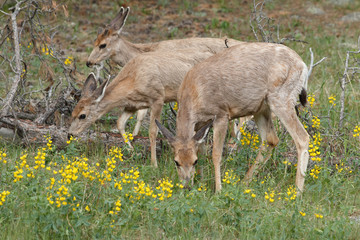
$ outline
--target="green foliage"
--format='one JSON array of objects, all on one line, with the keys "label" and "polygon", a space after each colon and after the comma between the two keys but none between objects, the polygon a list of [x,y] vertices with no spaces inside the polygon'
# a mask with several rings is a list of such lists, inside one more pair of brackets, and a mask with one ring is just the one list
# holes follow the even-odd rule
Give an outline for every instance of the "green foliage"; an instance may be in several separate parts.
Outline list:
[{"label": "green foliage", "polygon": [[[286,157],[292,148],[288,145],[289,135],[281,133],[283,128],[280,124],[275,123],[281,142],[273,153],[272,157],[250,184],[246,186],[241,180],[255,157],[259,142],[255,131],[241,129],[242,140],[236,142],[239,148],[227,153],[223,161],[222,174],[223,191],[214,195],[213,168],[206,156],[200,159],[192,190],[184,190],[177,179],[170,149],[162,151],[159,169],[155,169],[149,166],[147,154],[142,152],[142,146],[135,144],[135,150],[130,150],[124,145],[122,149],[113,147],[109,148],[97,143],[93,146],[85,146],[74,139],[70,139],[66,148],[57,150],[52,144],[50,136],[46,146],[26,150],[18,146],[3,143],[1,147],[0,194],[4,191],[9,192],[0,205],[1,238],[71,238],[126,238],[135,235],[145,238],[175,238],[181,236],[185,238],[263,238],[336,239],[340,238],[347,239],[355,238],[360,230],[360,226],[349,217],[358,214],[360,204],[357,187],[360,183],[359,179],[359,155],[353,146],[360,128],[353,129],[344,139],[343,159],[335,165],[330,164],[334,156],[328,149],[329,136],[312,138],[310,149],[311,158],[304,192],[301,197],[297,197],[294,185],[296,171],[296,162]],[[314,114],[318,99],[309,94],[309,108],[299,111],[310,134],[316,136],[324,131],[323,124]],[[332,97],[327,104],[329,112],[334,111],[337,105],[336,97]],[[313,117],[305,120],[310,111]],[[15,231],[18,226],[23,226],[19,231]]]}]

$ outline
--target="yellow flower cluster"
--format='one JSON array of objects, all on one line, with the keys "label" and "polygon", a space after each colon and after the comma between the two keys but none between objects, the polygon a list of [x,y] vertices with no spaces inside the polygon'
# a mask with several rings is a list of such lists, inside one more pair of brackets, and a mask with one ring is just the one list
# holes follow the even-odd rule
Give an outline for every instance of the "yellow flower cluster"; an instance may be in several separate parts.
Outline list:
[{"label": "yellow flower cluster", "polygon": [[121,151],[121,148],[115,147],[115,146],[111,148],[109,152],[109,156],[111,157],[111,161],[112,160],[118,159],[117,160],[122,162],[123,160],[123,155]]},{"label": "yellow flower cluster", "polygon": [[24,78],[26,71],[27,70],[23,69],[21,74],[21,78]]},{"label": "yellow flower cluster", "polygon": [[104,185],[105,181],[111,182],[112,179],[111,172],[113,172],[116,167],[116,158],[114,157],[110,158],[107,158],[106,161],[106,168],[99,176],[98,174],[98,179],[101,184]]},{"label": "yellow flower cluster", "polygon": [[109,211],[109,214],[114,215],[114,214],[116,215],[120,212],[122,204],[121,205],[121,201],[119,198],[115,203],[115,205],[113,209]]},{"label": "yellow flower cluster", "polygon": [[56,192],[55,199],[56,206],[59,208],[60,207],[63,205],[66,206],[68,204],[67,199],[71,197],[71,193],[70,195],[69,190],[66,186],[62,185],[61,185]]},{"label": "yellow flower cluster", "polygon": [[336,96],[334,95],[330,95],[330,97],[328,97],[329,102],[332,106],[336,106],[335,100],[336,102]]},{"label": "yellow flower cluster", "polygon": [[263,181],[261,181],[261,184],[264,184],[266,180],[272,178],[269,176],[265,176]]},{"label": "yellow flower cluster", "polygon": [[0,205],[1,207],[4,203],[6,199],[6,197],[11,193],[8,191],[4,191],[0,193]]},{"label": "yellow flower cluster", "polygon": [[129,183],[131,183],[132,179],[135,183],[138,178],[139,178],[140,174],[138,170],[136,169],[138,168],[131,168],[133,169],[129,170],[129,173],[121,173],[120,176],[122,177],[122,181],[124,184]]},{"label": "yellow flower cluster", "polygon": [[[150,196],[154,198],[158,197],[156,196],[158,195],[154,194],[154,190],[147,184],[147,186],[144,181],[135,181],[133,182],[137,185],[134,186],[135,194],[137,194],[136,200],[137,198],[138,200],[142,198],[143,200],[145,197],[146,196]],[[160,192],[159,195],[160,196],[161,196]]]},{"label": "yellow flower cluster", "polygon": [[314,94],[309,94],[308,97],[307,101],[309,102],[311,109],[313,106],[315,101]]},{"label": "yellow flower cluster", "polygon": [[341,159],[339,164],[336,164],[336,168],[338,172],[339,173],[343,172],[343,171],[348,173],[352,173],[352,169],[351,171],[350,167],[346,166],[345,165],[343,161]]},{"label": "yellow flower cluster", "polygon": [[285,197],[285,200],[288,201],[292,201],[296,199],[297,193],[296,188],[292,186],[291,186],[287,188],[287,197]]},{"label": "yellow flower cluster", "polygon": [[4,152],[0,150],[0,163],[2,161],[5,165],[7,162],[7,160],[5,159],[7,156],[8,155]]},{"label": "yellow flower cluster", "polygon": [[115,179],[114,180],[114,188],[119,189],[117,190],[122,190],[122,186],[120,182],[116,182],[118,181]]},{"label": "yellow flower cluster", "polygon": [[269,194],[268,192],[265,192],[265,199],[269,201],[270,203],[274,202],[275,196],[275,191],[271,189],[267,189],[269,190]]},{"label": "yellow flower cluster", "polygon": [[32,44],[32,42],[29,42],[28,46],[27,47],[27,48],[31,48]]},{"label": "yellow flower cluster", "polygon": [[355,126],[355,127],[353,131],[354,132],[353,137],[359,137],[360,135],[360,126],[359,125]]},{"label": "yellow flower cluster", "polygon": [[245,189],[243,193],[246,194],[250,194],[251,196],[251,197],[255,198],[256,196],[256,194],[252,192],[252,189]]},{"label": "yellow flower cluster", "polygon": [[47,148],[48,150],[52,150],[52,143],[51,136],[47,135],[49,136],[44,136],[44,137],[47,141]]},{"label": "yellow flower cluster", "polygon": [[45,163],[46,155],[46,151],[45,153],[46,148],[39,148],[37,154],[38,155],[34,157],[35,161],[35,164],[37,164],[33,167],[35,170],[41,167],[41,168],[45,168]]},{"label": "yellow flower cluster", "polygon": [[320,119],[316,116],[315,115],[312,119],[312,127],[315,129],[319,129],[320,127]]},{"label": "yellow flower cluster", "polygon": [[172,195],[173,189],[172,191],[173,186],[172,181],[167,178],[165,178],[163,179],[158,181],[159,185],[156,189],[161,191],[160,192],[158,195],[158,199],[162,201],[163,200],[166,198],[170,198]]},{"label": "yellow flower cluster", "polygon": [[125,143],[126,143],[133,140],[133,135],[130,133],[125,133],[124,135],[123,133],[124,140],[125,138]]},{"label": "yellow flower cluster", "polygon": [[225,174],[224,178],[222,179],[223,183],[228,184],[230,184],[234,186],[234,185],[240,181],[240,177],[236,175],[233,171],[234,170],[228,170],[230,171],[226,171]]},{"label": "yellow flower cluster", "polygon": [[322,168],[316,165],[313,166],[315,167],[311,170],[310,175],[311,176],[315,179],[318,179],[318,176],[320,172],[321,169]]},{"label": "yellow flower cluster", "polygon": [[300,215],[304,217],[305,215],[306,217],[306,213],[301,211],[299,211]]},{"label": "yellow flower cluster", "polygon": [[258,149],[259,137],[257,134],[251,134],[250,132],[246,132],[243,127],[239,127],[241,128],[239,129],[242,136],[241,139],[241,144],[244,145],[251,145],[251,148],[254,149]]},{"label": "yellow flower cluster", "polygon": [[14,174],[14,179],[15,177],[14,181],[15,183],[21,180],[23,177],[22,173],[24,172],[23,169],[24,167],[29,170],[29,165],[27,163],[27,154],[23,154],[20,158],[21,162],[19,165],[20,166],[15,166],[16,170],[17,169],[13,174]]},{"label": "yellow flower cluster", "polygon": [[312,161],[316,161],[319,162],[321,161],[319,147],[321,143],[322,139],[320,133],[317,133],[313,135],[313,140],[310,142],[309,147],[309,153]]},{"label": "yellow flower cluster", "polygon": [[69,164],[59,170],[59,174],[60,174],[62,178],[59,182],[59,183],[64,184],[62,183],[69,184],[73,181],[75,181],[78,179],[79,169],[76,165],[77,165],[77,161],[72,161],[74,162],[69,162]]},{"label": "yellow flower cluster", "polygon": [[208,190],[207,189],[205,185],[201,185],[197,190],[200,192],[204,192]]},{"label": "yellow flower cluster", "polygon": [[72,56],[70,56],[67,58],[66,59],[64,62],[65,65],[70,65],[73,61],[74,60]]},{"label": "yellow flower cluster", "polygon": [[44,46],[44,48],[43,46],[41,51],[44,53],[46,54],[44,55],[49,55],[53,56],[53,50],[50,49],[50,51],[47,45]]},{"label": "yellow flower cluster", "polygon": [[322,214],[318,214],[316,213],[314,214],[317,219],[322,219],[323,217],[323,215]]},{"label": "yellow flower cluster", "polygon": [[74,136],[70,136],[69,140],[65,143],[69,144],[74,141],[77,141],[79,139],[72,137]]},{"label": "yellow flower cluster", "polygon": [[287,165],[291,165],[291,162],[287,160],[286,160],[282,162],[284,163],[283,164]]},{"label": "yellow flower cluster", "polygon": [[178,103],[176,101],[173,108],[173,110],[177,111],[178,109]]}]

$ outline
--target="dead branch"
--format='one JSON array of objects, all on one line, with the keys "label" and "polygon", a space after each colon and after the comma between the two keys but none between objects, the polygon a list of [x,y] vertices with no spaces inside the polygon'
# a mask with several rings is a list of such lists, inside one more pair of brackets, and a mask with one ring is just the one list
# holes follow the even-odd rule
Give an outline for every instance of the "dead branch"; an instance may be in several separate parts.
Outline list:
[{"label": "dead branch", "polygon": [[310,54],[311,52],[311,57],[308,73],[306,81],[306,87],[308,82],[308,81],[312,73],[313,68],[315,67],[326,59],[328,57],[324,57],[320,60],[314,64],[314,56],[313,52],[311,48],[309,48]]},{"label": "dead branch", "polygon": [[[4,117],[0,119],[0,127],[7,128],[12,130],[17,133],[20,137],[21,142],[26,145],[33,144],[46,144],[47,140],[43,136],[51,136],[53,143],[58,147],[63,147],[67,145],[68,135],[67,129],[63,128],[59,128],[53,125],[38,125],[31,121],[27,120],[17,120],[13,118],[8,117]],[[100,142],[106,145],[128,146],[123,142],[123,138],[118,133],[101,132],[87,131],[80,135],[78,138],[80,142]],[[134,144],[138,144],[143,145],[148,148],[149,144],[149,141],[147,137],[134,136]],[[26,134],[27,138],[22,137]],[[159,142],[158,142],[157,146],[160,146]],[[157,141],[160,141],[159,137]]]},{"label": "dead branch", "polygon": [[19,84],[21,80],[22,69],[21,68],[21,61],[22,61],[20,53],[19,40],[19,33],[17,23],[17,16],[21,10],[21,6],[27,0],[23,1],[16,2],[15,9],[11,15],[2,11],[0,11],[6,15],[10,15],[12,24],[13,32],[14,49],[15,49],[14,53],[15,63],[15,69],[13,70],[15,74],[13,83],[4,101],[2,111],[1,109],[0,117],[4,117],[4,116],[8,115],[8,113],[16,93]]},{"label": "dead branch", "polygon": [[345,66],[343,74],[341,78],[339,79],[340,83],[341,90],[340,103],[340,111],[339,128],[342,128],[343,124],[343,121],[345,117],[345,98],[346,84],[350,82],[351,78],[350,75],[352,75],[356,74],[360,70],[360,66],[353,66],[349,67],[349,60],[351,55],[353,55],[360,54],[360,50],[356,51],[347,51],[345,62]]},{"label": "dead branch", "polygon": [[[306,41],[296,39],[293,37],[288,37],[282,38],[280,39],[279,29],[279,25],[274,24],[275,20],[271,18],[267,17],[267,16],[263,11],[266,1],[261,1],[263,2],[256,3],[256,0],[253,0],[253,9],[250,15],[250,26],[255,37],[257,41],[267,42],[271,43],[284,44],[286,40],[287,41],[292,41],[296,42],[307,43]],[[258,35],[262,36],[260,41]],[[278,37],[275,41],[274,36]]]}]

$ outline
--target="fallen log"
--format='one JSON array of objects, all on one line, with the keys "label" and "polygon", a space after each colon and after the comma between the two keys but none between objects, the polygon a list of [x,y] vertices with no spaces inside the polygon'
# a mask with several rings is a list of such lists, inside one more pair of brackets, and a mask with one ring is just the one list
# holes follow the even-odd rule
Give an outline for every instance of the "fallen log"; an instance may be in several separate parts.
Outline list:
[{"label": "fallen log", "polygon": [[[0,119],[0,129],[3,129],[0,132],[0,139],[4,139],[16,141],[20,141],[23,145],[38,144],[45,144],[48,142],[44,136],[51,136],[51,141],[52,139],[54,145],[61,148],[66,146],[68,139],[68,135],[67,128],[61,127],[61,128],[54,125],[49,125],[37,124],[34,122],[29,120],[10,118],[12,117],[4,117]],[[79,142],[98,142],[106,145],[123,147],[125,144],[121,135],[117,133],[105,132],[96,132],[92,130],[89,130],[78,136]],[[148,137],[135,136],[132,144],[137,144],[144,145],[147,149],[149,146],[149,141]],[[162,146],[161,139],[157,139],[158,146]]]}]

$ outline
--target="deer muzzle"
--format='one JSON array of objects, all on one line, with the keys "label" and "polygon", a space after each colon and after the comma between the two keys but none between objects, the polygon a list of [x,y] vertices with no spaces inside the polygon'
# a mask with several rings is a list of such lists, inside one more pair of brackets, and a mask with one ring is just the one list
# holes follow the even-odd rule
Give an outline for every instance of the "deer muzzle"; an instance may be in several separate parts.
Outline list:
[{"label": "deer muzzle", "polygon": [[91,68],[94,64],[89,61],[87,61],[86,64],[86,66],[90,68],[90,66]]}]

